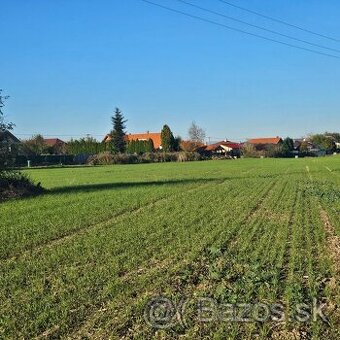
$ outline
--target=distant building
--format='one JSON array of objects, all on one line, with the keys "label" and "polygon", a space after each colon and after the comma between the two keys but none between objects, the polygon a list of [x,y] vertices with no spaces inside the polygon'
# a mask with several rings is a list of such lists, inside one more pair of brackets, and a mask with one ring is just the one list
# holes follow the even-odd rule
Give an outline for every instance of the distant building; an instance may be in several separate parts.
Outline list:
[{"label": "distant building", "polygon": [[280,145],[283,141],[281,137],[271,137],[269,138],[257,138],[249,139],[247,142],[247,144],[253,145],[257,151],[266,150],[270,147],[276,146]]},{"label": "distant building", "polygon": [[20,140],[11,133],[11,132],[7,130],[5,131],[0,131],[0,142],[5,142],[9,144],[15,144],[20,143]]},{"label": "distant building", "polygon": [[311,142],[309,138],[305,138],[301,139],[295,139],[294,142],[294,149],[293,153],[297,155],[300,154],[306,154],[314,156],[322,156],[326,155],[326,151],[321,149],[320,147]]},{"label": "distant building", "polygon": [[[161,149],[161,133],[155,133],[145,132],[147,133],[127,134],[125,136],[125,140],[126,142],[133,141],[146,141],[150,139],[152,140],[155,149]],[[105,142],[109,142],[113,139],[112,138],[110,134],[109,134],[105,136],[103,141]]]},{"label": "distant building", "polygon": [[57,138],[45,139],[44,137],[44,143],[48,146],[52,147],[59,146],[64,146],[66,143],[63,141]]},{"label": "distant building", "polygon": [[282,143],[283,141],[281,137],[273,137],[269,138],[257,138],[249,139],[248,142],[249,144],[256,145],[278,145]]},{"label": "distant building", "polygon": [[189,152],[199,151],[205,148],[206,146],[207,145],[201,142],[196,142],[189,140],[183,140],[180,142],[180,146],[181,150]]},{"label": "distant building", "polygon": [[9,131],[7,130],[5,131],[0,131],[0,142],[2,146],[5,146],[8,152],[13,152],[13,151],[18,148],[16,146],[22,142]]},{"label": "distant building", "polygon": [[241,144],[229,141],[222,141],[202,147],[201,150],[207,153],[209,153],[213,155],[228,156],[240,156],[240,154]]},{"label": "distant building", "polygon": [[[21,142],[18,138],[13,135],[10,131],[6,130],[4,131],[0,131],[0,150],[1,154],[6,154],[6,160],[6,164],[10,164],[15,159],[19,152],[19,146]],[[7,161],[10,160],[9,163]]]},{"label": "distant building", "polygon": [[49,138],[45,139],[44,137],[44,143],[47,147],[48,146],[50,152],[54,154],[63,154],[65,151],[65,147],[67,143],[57,138]]}]

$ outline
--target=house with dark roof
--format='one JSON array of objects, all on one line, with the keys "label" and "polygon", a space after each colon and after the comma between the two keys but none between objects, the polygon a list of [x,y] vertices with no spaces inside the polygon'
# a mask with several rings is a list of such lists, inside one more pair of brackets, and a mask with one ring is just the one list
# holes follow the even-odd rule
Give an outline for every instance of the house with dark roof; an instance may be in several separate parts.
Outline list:
[{"label": "house with dark roof", "polygon": [[9,131],[5,130],[6,131],[0,131],[0,152],[6,154],[11,157],[14,158],[18,155],[19,150],[19,146],[21,142],[20,140]]},{"label": "house with dark roof", "polygon": [[21,142],[17,137],[13,135],[10,131],[6,130],[4,131],[0,131],[0,140],[1,146],[5,146],[9,152],[11,152],[18,149],[17,147]]},{"label": "house with dark roof", "polygon": [[4,131],[0,131],[0,142],[4,143],[4,142],[9,144],[16,144],[20,143],[20,140],[11,133],[10,131],[6,130]]}]

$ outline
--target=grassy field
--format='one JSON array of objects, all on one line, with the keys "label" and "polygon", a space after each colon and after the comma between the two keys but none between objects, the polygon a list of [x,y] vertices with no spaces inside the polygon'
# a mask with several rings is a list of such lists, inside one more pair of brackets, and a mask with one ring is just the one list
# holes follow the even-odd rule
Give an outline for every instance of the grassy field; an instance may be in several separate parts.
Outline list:
[{"label": "grassy field", "polygon": [[[279,160],[271,159],[155,164],[97,167],[34,169],[27,171],[30,177],[50,190],[44,196],[0,203],[0,302],[0,338],[163,338],[255,338],[311,338],[340,339],[339,288],[340,268],[340,157],[334,156],[328,158]],[[249,322],[236,322],[214,317],[204,322],[197,317],[197,302],[209,297],[219,311],[228,304],[283,305],[286,317],[280,321],[254,318],[254,308],[246,307],[252,317]],[[184,306],[165,329],[150,326],[150,299],[162,296],[169,298],[175,307]],[[300,321],[295,317],[297,306],[302,303],[312,307],[313,299],[325,304],[326,323],[319,318]]]}]

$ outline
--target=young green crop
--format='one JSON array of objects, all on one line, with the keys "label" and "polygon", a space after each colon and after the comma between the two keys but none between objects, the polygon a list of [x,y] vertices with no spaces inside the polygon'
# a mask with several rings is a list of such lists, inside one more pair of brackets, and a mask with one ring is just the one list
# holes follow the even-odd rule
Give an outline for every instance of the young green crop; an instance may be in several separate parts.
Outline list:
[{"label": "young green crop", "polygon": [[43,196],[21,200],[8,201],[0,205],[0,272],[0,297],[2,304],[0,311],[0,338],[32,338],[36,337],[77,338],[85,337],[102,338],[150,338],[154,337],[173,338],[183,335],[189,338],[255,338],[285,338],[296,335],[318,338],[337,338],[339,314],[335,312],[331,315],[328,324],[321,321],[301,323],[294,321],[274,325],[269,322],[232,323],[222,322],[199,323],[195,317],[195,307],[189,304],[187,322],[162,330],[150,327],[144,320],[144,309],[150,298],[162,295],[178,302],[185,298],[192,301],[199,297],[211,297],[218,303],[279,303],[291,311],[297,303],[310,303],[314,298],[326,300],[330,308],[340,302],[339,290],[326,283],[339,278],[329,244],[330,236],[323,219],[326,215],[335,231],[339,234],[340,157],[332,157],[312,159],[242,159],[235,161],[219,161],[44,169],[27,170],[28,175],[50,191]]}]

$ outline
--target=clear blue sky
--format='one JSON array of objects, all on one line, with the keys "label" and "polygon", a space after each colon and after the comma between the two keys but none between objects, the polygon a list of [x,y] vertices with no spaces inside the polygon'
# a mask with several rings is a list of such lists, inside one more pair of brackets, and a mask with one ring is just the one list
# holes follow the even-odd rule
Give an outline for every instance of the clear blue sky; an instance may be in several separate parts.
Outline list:
[{"label": "clear blue sky", "polygon": [[[340,60],[313,54],[234,32],[157,8],[135,0],[0,0],[0,30],[1,34],[0,73],[0,87],[11,96],[5,111],[8,119],[16,123],[15,133],[22,138],[26,134],[39,133],[61,137],[65,139],[88,133],[100,137],[110,130],[110,117],[115,106],[120,107],[128,120],[128,132],[159,131],[164,123],[169,124],[173,131],[185,138],[190,124],[193,120],[206,129],[207,135],[216,139],[225,137],[236,140],[259,136],[299,136],[312,132],[321,132],[325,130],[340,130]],[[321,1],[317,0],[228,0],[234,3],[340,39],[340,2],[336,0]],[[216,0],[186,0],[196,4],[259,25],[340,50],[340,43],[330,41],[289,28],[225,5]],[[292,43],[292,41],[187,7],[174,0],[152,0],[229,25]]]}]

